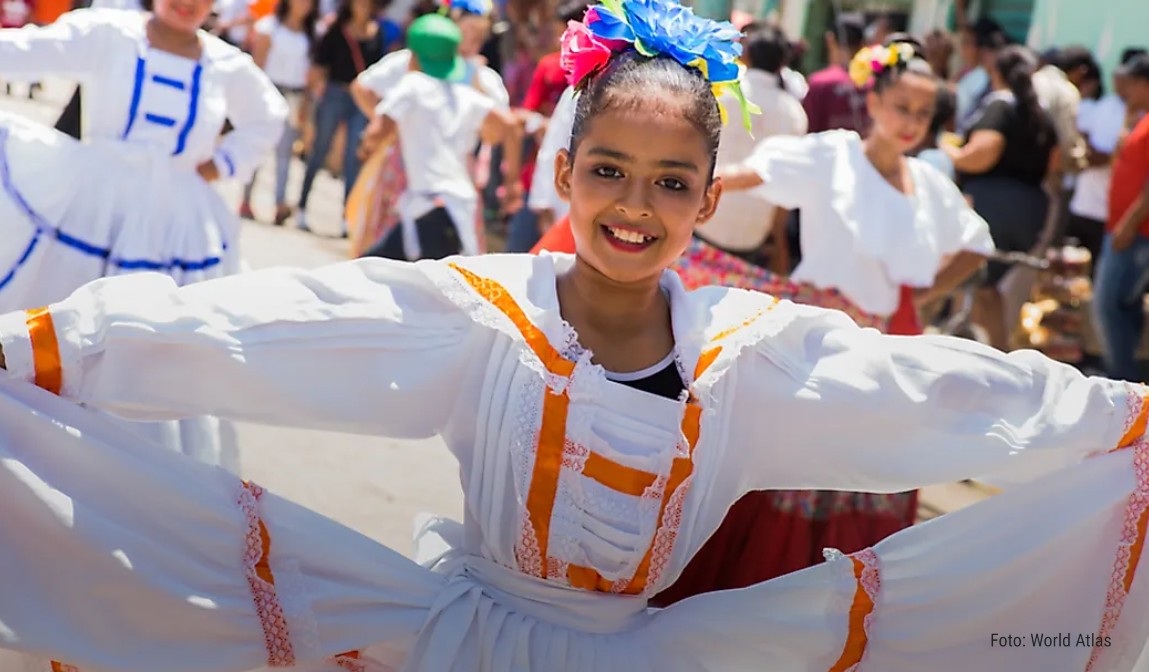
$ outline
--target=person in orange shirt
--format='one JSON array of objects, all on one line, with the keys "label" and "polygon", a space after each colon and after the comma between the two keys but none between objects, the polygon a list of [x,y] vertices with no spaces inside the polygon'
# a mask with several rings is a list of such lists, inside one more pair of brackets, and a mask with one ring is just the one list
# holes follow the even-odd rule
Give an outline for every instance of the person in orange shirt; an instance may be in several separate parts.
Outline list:
[{"label": "person in orange shirt", "polygon": [[1143,295],[1149,282],[1149,117],[1143,114],[1149,107],[1149,56],[1142,55],[1124,65],[1119,72],[1126,80],[1124,95],[1129,112],[1127,125],[1133,127],[1118,148],[1113,165],[1109,196],[1109,213],[1105,238],[1096,274],[1093,303],[1093,313],[1101,343],[1103,360],[1107,375],[1117,379],[1138,381],[1142,379],[1136,359],[1144,325]]}]

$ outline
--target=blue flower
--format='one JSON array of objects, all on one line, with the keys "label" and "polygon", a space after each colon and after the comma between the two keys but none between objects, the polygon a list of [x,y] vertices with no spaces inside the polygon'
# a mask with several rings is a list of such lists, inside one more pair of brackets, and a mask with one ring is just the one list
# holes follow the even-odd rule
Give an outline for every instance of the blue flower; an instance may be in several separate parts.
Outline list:
[{"label": "blue flower", "polygon": [[631,28],[622,17],[616,14],[611,8],[604,4],[589,7],[583,22],[596,37],[607,40],[617,40],[631,43],[635,42],[635,35]]},{"label": "blue flower", "polygon": [[491,9],[491,5],[490,0],[449,0],[449,7],[453,10],[460,10],[464,12],[482,16],[488,14]]},{"label": "blue flower", "polygon": [[698,60],[705,61],[707,78],[713,82],[733,81],[738,78],[737,57],[741,54],[740,33],[730,22],[718,22],[695,15],[691,10],[672,0],[627,0],[622,3],[626,21],[635,35],[636,49],[649,55],[665,55],[673,58],[683,65],[695,65]]}]

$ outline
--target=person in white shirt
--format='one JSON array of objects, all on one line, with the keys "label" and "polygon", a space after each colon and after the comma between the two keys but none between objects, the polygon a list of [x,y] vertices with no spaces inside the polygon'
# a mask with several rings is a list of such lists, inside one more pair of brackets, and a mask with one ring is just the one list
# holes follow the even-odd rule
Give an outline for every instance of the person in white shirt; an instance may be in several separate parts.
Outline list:
[{"label": "person in white shirt", "polygon": [[550,119],[536,155],[535,169],[532,178],[532,187],[528,197],[527,205],[535,214],[539,231],[544,234],[558,221],[565,217],[569,209],[569,205],[557,192],[554,185],[555,158],[560,150],[568,148],[575,115],[577,99],[576,92],[573,87],[568,87],[558,101]]},{"label": "person in white shirt", "polygon": [[[742,85],[745,97],[762,110],[762,114],[752,116],[750,127],[732,123],[723,129],[717,161],[717,167],[739,164],[751,155],[757,142],[776,136],[798,136],[806,134],[808,125],[807,116],[800,102],[784,88],[781,71],[789,56],[789,41],[781,30],[773,26],[752,23],[743,28],[743,60],[748,66]],[[697,229],[695,236],[710,246],[753,263],[773,232],[776,239],[784,239],[785,210],[779,211],[747,192],[733,192],[725,195],[712,219]],[[770,260],[775,263],[774,272],[785,274],[790,268],[784,245],[778,245]],[[722,102],[730,109],[736,109],[737,101],[727,93]],[[685,282],[691,286],[690,271],[686,269]]]},{"label": "person in white shirt", "polygon": [[500,144],[516,124],[515,117],[469,82],[470,68],[458,52],[463,33],[451,19],[434,13],[418,18],[409,28],[407,36],[412,70],[403,76],[377,108],[374,122],[365,134],[364,151],[374,152],[379,144],[398,140],[408,183],[398,202],[400,226],[393,229],[368,255],[399,259],[441,258],[455,254],[478,255],[480,247],[475,226],[479,197],[470,173],[468,161],[478,143]]},{"label": "person in white shirt", "polygon": [[1120,69],[1113,77],[1114,92],[1095,100],[1089,99],[1083,100],[1078,114],[1078,127],[1087,144],[1086,158],[1088,165],[1077,178],[1075,190],[1069,204],[1069,218],[1065,233],[1066,237],[1074,238],[1091,253],[1094,271],[1100,256],[1108,214],[1109,192],[1111,177],[1111,159],[1126,123],[1127,107],[1123,97],[1125,78]]},{"label": "person in white shirt", "polygon": [[[288,110],[284,99],[247,54],[200,29],[211,7],[201,2],[189,16],[182,0],[157,0],[153,13],[108,9],[75,9],[47,26],[0,31],[0,62],[5,75],[22,82],[58,77],[80,82],[84,97],[84,142],[79,142],[23,117],[0,111],[0,241],[0,311],[43,305],[61,299],[85,283],[103,277],[142,272],[163,273],[182,286],[241,271],[239,220],[211,183],[231,178],[245,181],[279,139]],[[131,428],[205,461],[239,468],[218,419],[201,417],[161,423],[131,423]],[[220,138],[226,119],[235,127]]]},{"label": "person in white shirt", "polygon": [[[345,216],[353,233],[351,243],[353,256],[358,256],[380,243],[399,220],[397,201],[407,182],[399,143],[390,143],[381,149],[382,155],[368,159],[348,200]],[[490,29],[489,4],[480,0],[456,0],[451,2],[449,15],[460,27],[463,37],[458,50],[467,70],[464,79],[503,110],[510,110],[510,96],[500,74],[488,66],[479,51]],[[376,108],[413,68],[410,49],[401,49],[388,54],[358,75],[349,90],[359,108],[370,118],[374,117]],[[504,165],[507,174],[520,174],[521,152],[509,152]]]},{"label": "person in white shirt", "polygon": [[[311,52],[314,44],[319,13],[314,0],[279,0],[274,13],[255,23],[252,44],[252,57],[286,99],[291,109],[285,124],[285,130],[277,145],[275,155],[275,225],[282,225],[293,212],[287,203],[286,190],[294,144],[306,122],[310,107],[309,82],[312,65]],[[240,208],[241,218],[255,219],[251,206],[251,198],[255,183],[255,174],[245,187]]]}]

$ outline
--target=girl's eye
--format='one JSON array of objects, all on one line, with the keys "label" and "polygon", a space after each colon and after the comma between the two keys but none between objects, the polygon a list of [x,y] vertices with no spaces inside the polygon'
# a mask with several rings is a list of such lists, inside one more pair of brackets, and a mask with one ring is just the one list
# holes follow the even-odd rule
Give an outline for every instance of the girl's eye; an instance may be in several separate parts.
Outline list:
[{"label": "girl's eye", "polygon": [[594,174],[600,177],[612,179],[616,179],[622,177],[622,173],[615,168],[608,166],[600,166],[593,169]]},{"label": "girl's eye", "polygon": [[687,185],[678,179],[672,178],[665,178],[658,183],[662,186],[673,191],[682,191],[688,189]]}]

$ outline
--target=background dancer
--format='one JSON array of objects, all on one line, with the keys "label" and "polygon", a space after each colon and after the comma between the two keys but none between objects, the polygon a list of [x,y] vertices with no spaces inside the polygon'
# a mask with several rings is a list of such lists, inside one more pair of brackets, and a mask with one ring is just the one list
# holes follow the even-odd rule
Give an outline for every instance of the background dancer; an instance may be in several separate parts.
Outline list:
[{"label": "background dancer", "polygon": [[[275,225],[282,225],[292,214],[286,195],[288,177],[295,144],[311,111],[312,69],[311,55],[315,39],[318,10],[315,0],[279,0],[274,14],[261,19],[254,25],[252,43],[253,59],[266,73],[289,104],[289,114],[281,137],[275,149]],[[244,188],[239,216],[248,219],[255,219],[251,206],[251,198],[255,184],[255,174]]]},{"label": "background dancer", "polygon": [[[280,137],[288,110],[282,96],[249,57],[200,29],[210,10],[209,0],[197,0],[190,5],[180,0],[157,0],[154,13],[116,10],[76,10],[48,26],[0,31],[0,60],[8,77],[34,80],[57,75],[82,82],[87,124],[82,143],[17,116],[0,113],[0,155],[5,177],[0,195],[0,237],[9,242],[0,248],[0,308],[6,310],[58,301],[85,283],[101,277],[144,271],[165,273],[183,285],[240,271],[238,219],[210,184],[222,178],[246,179]],[[132,429],[207,462],[239,469],[233,446],[222,447],[218,420],[204,418],[152,424],[133,424]],[[225,118],[230,119],[235,129],[219,140]]]}]

